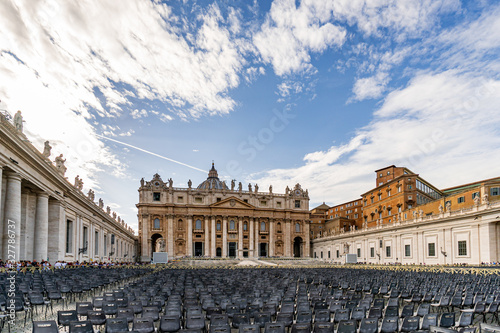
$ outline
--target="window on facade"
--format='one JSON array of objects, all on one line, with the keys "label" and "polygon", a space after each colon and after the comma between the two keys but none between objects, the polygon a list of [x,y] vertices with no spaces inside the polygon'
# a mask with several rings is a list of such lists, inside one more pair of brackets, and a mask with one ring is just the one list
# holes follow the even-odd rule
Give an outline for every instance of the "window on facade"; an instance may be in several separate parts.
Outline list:
[{"label": "window on facade", "polygon": [[493,187],[491,188],[490,189],[490,195],[493,196],[498,196],[500,193],[500,187]]},{"label": "window on facade", "polygon": [[160,229],[160,222],[159,218],[155,218],[154,221],[153,229]]},{"label": "window on facade", "polygon": [[398,189],[398,193],[402,192],[401,191],[401,186],[400,186],[396,189]]},{"label": "window on facade", "polygon": [[472,195],[472,199],[475,199],[476,197],[480,197],[480,193],[478,192],[474,192]]},{"label": "window on facade", "polygon": [[300,208],[301,207],[300,202],[300,200],[295,200],[295,208]]},{"label": "window on facade", "polygon": [[386,257],[391,257],[391,248],[392,247],[388,246],[386,248]]},{"label": "window on facade", "polygon": [[204,200],[200,197],[195,197],[195,203],[202,203],[203,201]]},{"label": "window on facade", "polygon": [[432,257],[436,256],[435,245],[435,243],[428,243],[428,256]]},{"label": "window on facade", "polygon": [[354,219],[357,219],[358,218],[358,214],[354,214]]},{"label": "window on facade", "polygon": [[179,221],[178,219],[178,228],[179,230],[183,229],[183,222],[181,218]]},{"label": "window on facade", "polygon": [[405,247],[405,257],[410,257],[411,255],[411,246],[408,244],[406,244]]},{"label": "window on facade", "polygon": [[357,257],[360,258],[361,256],[361,250],[359,247],[357,250]]},{"label": "window on facade", "polygon": [[382,200],[382,194],[379,193],[378,195],[378,199],[379,201]]},{"label": "window on facade", "polygon": [[278,201],[276,202],[277,208],[281,208],[281,201]]},{"label": "window on facade", "polygon": [[217,231],[220,231],[221,229],[221,225],[220,221],[218,221],[216,227]]},{"label": "window on facade", "polygon": [[328,251],[328,256],[329,260],[331,257],[331,253],[332,252]]},{"label": "window on facade", "polygon": [[379,212],[379,219],[382,219],[382,212]]},{"label": "window on facade", "polygon": [[410,203],[408,206],[408,209],[412,209],[412,205]]},{"label": "window on facade", "polygon": [[391,190],[388,190],[387,193],[388,196],[391,196]]},{"label": "window on facade", "polygon": [[178,196],[178,200],[176,200],[180,203],[183,203],[184,201],[183,196]]},{"label": "window on facade", "polygon": [[380,178],[384,176],[383,175],[381,172],[379,175]]},{"label": "window on facade", "polygon": [[67,220],[66,225],[66,253],[72,253],[73,247],[73,221],[69,220]]},{"label": "window on facade", "polygon": [[154,192],[153,195],[153,201],[160,201],[161,197],[161,193],[159,192]]},{"label": "window on facade", "polygon": [[398,213],[402,212],[402,206],[399,206],[398,209]]},{"label": "window on facade", "polygon": [[246,231],[248,230],[248,227],[247,222],[244,222],[243,226],[243,230]]},{"label": "window on facade", "polygon": [[115,244],[115,235],[113,234],[111,234],[111,243],[112,245]]},{"label": "window on facade", "polygon": [[202,221],[199,219],[198,218],[195,222],[195,229],[197,230],[201,230],[202,228]]},{"label": "window on facade", "polygon": [[99,255],[99,232],[97,231],[95,231],[95,235],[94,242],[95,242],[94,255],[97,256]]},{"label": "window on facade", "polygon": [[260,226],[260,230],[262,231],[266,231],[266,223],[265,222],[261,222]]},{"label": "window on facade", "polygon": [[371,258],[375,257],[375,252],[374,247],[371,247],[370,250],[370,256]]},{"label": "window on facade", "polygon": [[367,218],[369,217],[365,216],[364,217],[364,222],[366,223],[367,222]]},{"label": "window on facade", "polygon": [[339,250],[336,250],[336,257],[339,258],[340,256]]},{"label": "window on facade", "polygon": [[229,227],[230,230],[234,230],[236,229],[235,222],[234,220],[230,220]]},{"label": "window on facade", "polygon": [[248,199],[246,199],[242,200],[246,203],[248,203]]},{"label": "window on facade", "polygon": [[381,240],[379,240],[379,247],[382,248],[383,246],[383,241]]},{"label": "window on facade", "polygon": [[467,241],[458,241],[458,255],[461,256],[466,256],[467,254]]},{"label": "window on facade", "polygon": [[412,195],[409,195],[408,198],[408,200],[412,200]]},{"label": "window on facade", "polygon": [[408,185],[408,190],[411,190],[412,189],[412,185]]},{"label": "window on facade", "polygon": [[463,203],[465,201],[465,197],[463,196],[462,196],[457,199],[457,203]]},{"label": "window on facade", "polygon": [[323,258],[323,251],[321,251],[320,254],[321,258]]},{"label": "window on facade", "polygon": [[369,198],[371,199],[371,204],[375,203],[374,202],[374,198],[373,197]]},{"label": "window on facade", "polygon": [[261,206],[267,206],[267,201],[263,200],[261,200],[260,203]]},{"label": "window on facade", "polygon": [[219,202],[221,201],[221,198],[216,198],[216,201]]}]

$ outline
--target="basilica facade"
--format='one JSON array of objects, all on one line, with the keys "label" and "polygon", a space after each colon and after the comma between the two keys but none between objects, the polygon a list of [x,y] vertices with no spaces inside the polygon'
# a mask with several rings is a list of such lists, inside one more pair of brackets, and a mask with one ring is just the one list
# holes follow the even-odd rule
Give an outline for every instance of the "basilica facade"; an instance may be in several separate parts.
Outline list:
[{"label": "basilica facade", "polygon": [[150,181],[141,180],[139,191],[138,215],[139,221],[139,248],[141,261],[150,261],[154,252],[167,252],[170,259],[184,257],[232,257],[236,258],[277,257],[309,257],[310,250],[309,235],[309,198],[307,190],[303,190],[298,183],[292,188],[287,187],[284,194],[274,193],[271,185],[266,192],[259,191],[258,185],[253,186],[249,184],[247,189],[233,180],[229,186],[219,179],[217,171],[212,163],[207,179],[195,188],[189,180],[187,188],[173,187],[173,179],[163,181],[159,174],[155,174]]}]

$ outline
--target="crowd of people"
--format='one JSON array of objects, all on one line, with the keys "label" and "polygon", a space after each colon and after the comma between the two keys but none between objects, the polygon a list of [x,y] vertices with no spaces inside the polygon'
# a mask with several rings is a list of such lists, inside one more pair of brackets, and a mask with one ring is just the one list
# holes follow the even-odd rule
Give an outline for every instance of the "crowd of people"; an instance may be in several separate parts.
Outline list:
[{"label": "crowd of people", "polygon": [[4,261],[0,258],[0,272],[2,271],[15,270],[19,271],[34,270],[42,270],[61,269],[66,268],[89,267],[103,268],[110,267],[117,267],[135,265],[142,265],[141,263],[127,262],[100,262],[96,261],[88,262],[82,262],[76,261],[74,262],[58,261],[52,264],[48,261],[35,261],[37,260],[30,261],[24,260],[14,263],[10,261]]}]

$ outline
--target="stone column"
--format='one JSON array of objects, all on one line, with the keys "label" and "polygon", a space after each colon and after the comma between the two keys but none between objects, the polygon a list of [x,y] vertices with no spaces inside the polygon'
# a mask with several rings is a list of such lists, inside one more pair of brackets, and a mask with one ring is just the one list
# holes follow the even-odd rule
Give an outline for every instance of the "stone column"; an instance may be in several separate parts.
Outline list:
[{"label": "stone column", "polygon": [[167,248],[169,259],[169,260],[174,257],[175,253],[174,252],[174,224],[173,215],[168,213],[167,218]]},{"label": "stone column", "polygon": [[254,257],[259,257],[259,223],[258,219],[255,219],[254,222],[255,228],[254,226],[255,232],[255,240],[254,238],[255,245],[254,243],[255,248],[254,253]]},{"label": "stone column", "polygon": [[238,258],[242,259],[241,258],[243,257],[243,221],[242,217],[239,217],[238,220]]},{"label": "stone column", "polygon": [[304,245],[305,243],[304,257],[309,258],[310,256],[310,222],[305,220],[304,223],[304,236],[305,234]]},{"label": "stone column", "polygon": [[48,210],[49,198],[47,193],[42,192],[37,194],[36,213],[35,225],[34,254],[33,258],[39,262],[47,259],[48,251],[48,227],[49,219]]},{"label": "stone column", "polygon": [[36,204],[37,199],[35,193],[28,189],[22,192],[21,197],[21,241],[20,246],[21,250],[20,257],[21,260],[33,260],[34,241],[35,233]]},{"label": "stone column", "polygon": [[21,224],[21,177],[19,174],[12,172],[6,172],[7,180],[3,232],[3,254],[2,258],[4,261],[11,260],[19,261],[20,257]]},{"label": "stone column", "polygon": [[249,257],[255,257],[254,240],[254,223],[253,218],[250,217],[249,220],[249,235],[250,233],[249,242]]},{"label": "stone column", "polygon": [[216,256],[216,218],[217,217],[213,216],[211,218],[211,249],[210,254],[212,258],[215,258]]},{"label": "stone column", "polygon": [[285,241],[284,239],[285,247],[285,257],[291,257],[291,220],[287,219],[286,221],[285,219],[285,230],[284,235]]},{"label": "stone column", "polygon": [[193,234],[192,215],[188,215],[187,218],[187,252],[187,256],[192,257],[193,255],[193,240],[192,238]]},{"label": "stone column", "polygon": [[[150,225],[149,214],[142,214],[142,238],[140,243],[141,249],[141,261],[144,262],[150,262],[151,259],[149,249],[148,243],[149,239],[149,233]],[[111,248],[105,254],[106,257],[111,252]],[[108,238],[110,238],[110,235],[108,235]]]},{"label": "stone column", "polygon": [[275,247],[274,236],[274,221],[273,219],[269,219],[269,256],[272,257],[275,255],[275,250],[274,252]]},{"label": "stone column", "polygon": [[48,234],[47,238],[48,250],[47,256],[52,264],[59,260],[63,259],[65,253],[66,229],[66,222],[64,205],[59,201],[50,201],[48,209]]},{"label": "stone column", "polygon": [[223,239],[222,252],[222,256],[223,258],[227,257],[227,218],[228,218],[227,216],[223,216]]},{"label": "stone column", "polygon": [[209,220],[208,216],[205,216],[204,221],[205,242],[204,247],[204,256],[210,256],[210,240],[209,233],[210,229],[209,224]]}]

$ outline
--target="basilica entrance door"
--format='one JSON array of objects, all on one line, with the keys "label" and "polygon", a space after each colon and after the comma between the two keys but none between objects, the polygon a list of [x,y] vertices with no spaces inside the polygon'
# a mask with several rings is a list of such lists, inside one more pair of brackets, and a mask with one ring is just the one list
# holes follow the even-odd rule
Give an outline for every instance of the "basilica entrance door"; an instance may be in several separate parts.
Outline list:
[{"label": "basilica entrance door", "polygon": [[197,257],[203,256],[203,242],[195,242],[194,245],[194,256]]},{"label": "basilica entrance door", "polygon": [[228,256],[231,257],[236,257],[237,243],[235,242],[229,242],[228,251]]}]

